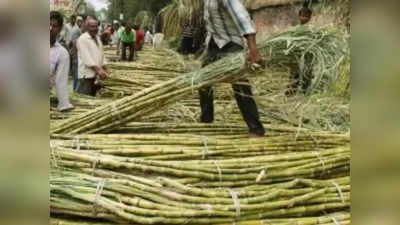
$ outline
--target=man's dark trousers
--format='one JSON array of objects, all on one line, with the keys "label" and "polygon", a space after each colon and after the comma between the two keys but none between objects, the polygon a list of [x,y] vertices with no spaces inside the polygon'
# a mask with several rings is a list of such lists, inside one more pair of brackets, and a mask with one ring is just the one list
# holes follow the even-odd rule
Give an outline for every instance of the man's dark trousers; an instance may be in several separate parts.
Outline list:
[{"label": "man's dark trousers", "polygon": [[129,48],[129,57],[128,61],[133,61],[134,57],[134,50],[135,52],[134,47],[135,42],[134,44],[134,42],[130,43],[126,42],[122,42],[122,55],[121,59],[122,61],[126,61],[126,49]]},{"label": "man's dark trousers", "polygon": [[100,88],[100,86],[96,84],[95,83],[96,78],[82,78],[84,79],[79,79],[79,80],[76,92],[82,94],[92,96],[96,96],[96,94]]},{"label": "man's dark trousers", "polygon": [[[265,130],[262,124],[259,119],[259,115],[257,105],[252,97],[252,93],[250,85],[248,80],[239,80],[240,84],[232,84],[233,89],[235,94],[235,98],[242,115],[249,128],[249,132],[256,134],[264,134]],[[207,57],[204,63],[203,62],[203,67],[216,61],[226,56],[230,53],[239,52],[243,50],[243,47],[235,43],[231,42],[226,45],[220,49],[214,41],[215,40],[211,40],[209,45]],[[201,122],[208,123],[213,122],[214,118],[213,91],[212,87],[206,87],[199,90],[200,97],[201,113]]]}]

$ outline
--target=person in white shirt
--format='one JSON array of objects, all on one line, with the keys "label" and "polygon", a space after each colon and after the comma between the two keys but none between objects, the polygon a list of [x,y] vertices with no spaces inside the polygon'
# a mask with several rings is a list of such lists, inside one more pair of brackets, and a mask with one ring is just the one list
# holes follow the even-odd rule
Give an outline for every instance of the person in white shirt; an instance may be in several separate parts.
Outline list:
[{"label": "person in white shirt", "polygon": [[92,18],[88,18],[86,21],[86,32],[80,36],[77,41],[78,59],[78,76],[79,80],[77,90],[78,93],[95,96],[97,92],[100,88],[97,83],[97,79],[105,79],[107,76],[107,69],[104,64],[104,57],[103,46],[99,37],[97,34],[98,32],[98,22]]},{"label": "person in white shirt", "polygon": [[72,32],[75,26],[76,27],[77,27],[76,22],[77,18],[76,15],[72,15],[70,18],[70,22],[64,25],[65,32],[64,37],[65,35],[65,42],[66,46],[70,46]]},{"label": "person in white shirt", "polygon": [[51,87],[55,87],[58,100],[58,110],[63,111],[71,110],[75,107],[70,103],[68,93],[68,76],[70,64],[70,60],[68,52],[63,46],[57,42],[57,37],[61,30],[63,25],[63,18],[61,14],[57,12],[53,11],[50,14],[50,83]]},{"label": "person in white shirt", "polygon": [[119,29],[120,27],[118,22],[116,21],[115,20],[113,27],[113,32],[111,38],[112,42],[111,43],[112,46],[115,45],[117,46],[119,41]]},{"label": "person in white shirt", "polygon": [[153,38],[153,36],[151,32],[150,33],[150,28],[147,28],[147,30],[145,34],[145,43],[148,44],[152,44]]},{"label": "person in white shirt", "polygon": [[117,49],[116,54],[118,56],[120,56],[121,42],[121,34],[125,29],[126,23],[122,21],[117,33],[118,33]]}]

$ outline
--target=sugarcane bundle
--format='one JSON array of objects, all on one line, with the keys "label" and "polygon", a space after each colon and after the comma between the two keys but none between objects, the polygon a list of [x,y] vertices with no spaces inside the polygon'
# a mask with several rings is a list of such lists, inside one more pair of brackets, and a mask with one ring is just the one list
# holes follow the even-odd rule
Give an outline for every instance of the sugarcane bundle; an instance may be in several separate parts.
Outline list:
[{"label": "sugarcane bundle", "polygon": [[[274,181],[297,178],[298,176],[305,177],[333,176],[348,171],[349,160],[350,156],[349,139],[347,135],[325,133],[281,134],[263,139],[249,140],[246,135],[217,136],[213,137],[197,136],[191,134],[169,135],[142,134],[132,135],[81,135],[77,136],[61,135],[52,135],[52,151],[55,164],[75,168],[92,168],[92,163],[101,168],[116,170],[131,169],[136,173],[140,172],[144,177],[146,172],[168,176],[174,176],[182,178],[194,178],[199,179],[198,184],[202,184],[201,180],[208,181],[218,185],[218,181],[226,181],[225,185],[241,186],[251,184],[256,184],[256,178],[262,170],[268,170],[268,179],[260,181],[269,183]],[[199,174],[193,171],[204,172]]]},{"label": "sugarcane bundle", "polygon": [[178,36],[180,35],[183,22],[188,22],[193,25],[196,26],[200,25],[203,17],[203,13],[204,3],[202,0],[184,0],[186,1],[178,0],[173,0],[170,4],[163,8],[160,12],[162,16],[163,20],[163,32],[167,38]]},{"label": "sugarcane bundle", "polygon": [[[340,211],[342,212],[337,212],[317,217],[282,218],[278,219],[270,219],[258,221],[245,221],[235,223],[238,225],[257,225],[261,224],[276,225],[291,225],[295,224],[302,225],[338,225],[336,224],[345,225],[349,225],[351,217],[349,212],[345,211]],[[95,221],[89,222],[86,220],[79,219],[51,218],[50,221],[50,225],[109,225],[113,224],[109,222],[101,222]],[[227,224],[220,224],[223,225],[232,225],[229,223]]]},{"label": "sugarcane bundle", "polygon": [[76,171],[61,170],[53,169],[50,178],[50,185],[51,195],[50,199],[51,211],[54,214],[72,215],[93,218],[101,218],[117,223],[160,224],[179,224],[189,220],[194,224],[207,224],[230,223],[237,221],[253,221],[277,218],[294,218],[321,214],[326,211],[339,211],[348,209],[350,200],[350,181],[348,177],[325,180],[315,180],[299,179],[294,182],[274,184],[265,186],[261,189],[203,189],[189,186],[168,178],[162,177],[155,180],[144,178],[104,178],[96,177]]},{"label": "sugarcane bundle", "polygon": [[222,135],[243,134],[247,134],[248,130],[247,126],[243,123],[215,123],[211,124],[203,123],[174,123],[173,121],[169,122],[163,121],[165,122],[133,122],[126,125],[115,132],[122,133],[166,133],[171,134],[184,133],[188,133],[202,135]]},{"label": "sugarcane bundle", "polygon": [[[50,119],[54,121],[55,119],[58,123],[60,119],[61,120],[67,119],[78,115],[94,109],[95,108],[108,103],[112,101],[111,99],[103,98],[97,98],[76,93],[71,92],[69,95],[70,101],[74,106],[75,108],[73,110],[65,112],[61,112],[56,108],[58,101],[57,97],[52,93],[51,92],[50,99]],[[54,127],[54,125],[53,121],[49,124]]]},{"label": "sugarcane bundle", "polygon": [[[278,91],[254,97],[258,104],[260,119],[267,128],[269,124],[278,125],[290,124],[294,126],[312,129],[339,132],[348,132],[350,127],[349,100],[337,97],[315,94],[307,96],[298,96],[287,98],[284,93]],[[201,112],[199,101],[196,94],[185,97],[187,100],[181,100],[165,109],[144,117],[137,121],[128,123],[117,128],[111,133],[174,133],[191,132],[195,134],[210,135],[219,133],[220,135],[241,134],[247,134],[248,130],[237,107],[236,101],[232,100],[215,100],[215,126],[211,126],[206,124],[198,124]],[[83,98],[74,98],[72,100],[76,108],[69,112],[60,112],[52,107],[50,113],[51,120],[62,120],[77,116],[111,100],[101,99],[86,100]],[[135,89],[130,87],[125,87],[118,85],[118,80],[115,84],[111,84],[100,91],[100,96],[105,97],[119,97],[133,93]],[[228,98],[230,89],[216,88],[221,91],[215,93],[215,99],[224,99]],[[258,87],[254,85],[253,90],[257,91]],[[56,126],[52,121],[51,126]]]},{"label": "sugarcane bundle", "polygon": [[[195,60],[185,60],[183,56],[172,50],[165,48],[149,49],[149,47],[144,47],[144,50],[139,52],[137,61],[133,62],[112,62],[108,63],[110,67],[115,69],[122,68],[148,70],[173,71],[171,72],[188,72],[200,66],[199,62]],[[114,54],[110,52],[111,55]],[[107,52],[106,55],[107,58]]]},{"label": "sugarcane bundle", "polygon": [[[182,149],[186,154],[188,159],[182,157],[178,158],[174,157],[166,158],[175,154],[170,154],[178,151],[174,148],[152,148],[131,149],[133,153],[146,155],[156,152],[165,152],[164,159],[168,159],[168,161],[160,160],[161,156],[145,157],[133,157],[115,156],[120,153],[125,155],[124,150],[116,149],[92,151],[79,150],[73,151],[59,147],[52,150],[55,158],[54,164],[65,167],[86,169],[93,173],[97,168],[121,172],[128,170],[132,174],[143,177],[150,176],[162,176],[187,179],[189,178],[196,179],[196,183],[192,183],[193,186],[210,187],[239,187],[260,184],[268,184],[278,182],[291,180],[302,177],[309,178],[332,178],[349,172],[350,155],[349,148],[345,146],[321,151],[307,151],[282,153],[277,156],[276,152],[252,156],[252,152],[247,151],[245,155],[234,156],[234,154],[226,155],[235,151],[223,150],[206,152],[198,154],[198,151],[188,148]],[[116,155],[104,154],[98,152],[110,152]],[[197,154],[202,155],[198,160],[194,159]],[[207,157],[211,159],[202,160],[202,158]]]},{"label": "sugarcane bundle", "polygon": [[101,81],[100,84],[102,87],[99,92],[100,97],[123,97],[129,95],[167,80],[178,77],[178,73],[174,72],[165,71],[159,70],[125,70],[120,69],[116,70],[114,68],[106,79]]},{"label": "sugarcane bundle", "polygon": [[[67,120],[50,131],[56,133],[90,133],[107,132],[129,122],[133,121],[160,110],[166,106],[173,104],[184,96],[202,87],[211,85],[215,83],[232,81],[248,75],[248,69],[244,67],[245,63],[245,53],[241,52],[222,59],[199,70],[182,75],[178,77],[143,90],[131,96],[126,97],[103,106],[84,114]],[[344,54],[344,41],[337,33],[321,28],[317,29],[306,27],[297,27],[266,39],[260,43],[259,48],[262,54],[268,58],[268,69],[275,71],[282,69],[287,64],[299,63],[301,69],[302,60],[306,54],[311,54],[315,56],[310,66],[313,66],[320,76],[325,76],[329,73],[333,73],[337,67]]]},{"label": "sugarcane bundle", "polygon": [[[293,126],[303,127],[311,129],[338,132],[348,132],[350,128],[350,103],[348,99],[322,94],[302,95],[298,95],[288,98],[284,92],[275,91],[265,94],[259,96],[257,92],[253,97],[257,103],[261,122],[266,125],[271,124],[277,125],[284,124],[289,124]],[[199,122],[201,112],[199,100],[195,94],[189,99],[181,100],[168,108],[136,121],[137,122],[143,121],[164,124],[164,132],[168,132],[168,128],[172,128],[174,123],[180,123]],[[214,122],[221,124],[243,124],[242,116],[238,108],[235,100],[215,100]],[[128,123],[115,130],[114,132],[133,132],[137,129],[132,125],[135,123]],[[225,99],[229,96],[228,92],[216,93],[215,99]],[[160,126],[155,126],[154,132],[163,132]],[[255,85],[253,89],[255,92],[260,89]]]}]

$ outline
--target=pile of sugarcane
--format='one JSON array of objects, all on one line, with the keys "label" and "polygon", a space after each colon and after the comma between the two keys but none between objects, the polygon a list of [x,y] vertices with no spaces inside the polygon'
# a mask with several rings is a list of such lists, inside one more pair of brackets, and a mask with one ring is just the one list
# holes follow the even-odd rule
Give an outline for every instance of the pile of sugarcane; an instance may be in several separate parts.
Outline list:
[{"label": "pile of sugarcane", "polygon": [[[249,69],[245,67],[245,53],[238,53],[218,61],[204,68],[179,76],[178,77],[142,90],[142,91],[100,107],[88,112],[67,120],[57,125],[51,132],[56,133],[89,133],[108,132],[126,123],[140,119],[178,101],[187,95],[203,87],[222,82],[232,81],[245,76],[249,73]],[[338,33],[321,28],[297,27],[268,38],[260,43],[259,48],[261,52],[268,60],[268,69],[271,71],[277,71],[287,68],[288,64],[298,63],[301,70],[305,55],[313,55],[313,60],[309,66],[313,67],[321,78],[333,73],[340,66],[340,62],[343,58],[346,50],[345,41]]]},{"label": "pile of sugarcane", "polygon": [[128,96],[159,83],[176,77],[178,73],[172,72],[140,70],[129,70],[113,69],[107,78],[100,83],[102,87],[99,92],[99,95],[103,97],[121,97]]},{"label": "pile of sugarcane", "polygon": [[50,182],[51,195],[50,200],[52,214],[72,215],[91,218],[99,218],[118,223],[157,224],[181,224],[189,221],[193,224],[220,224],[241,221],[245,224],[250,224],[259,221],[281,218],[313,216],[327,212],[335,212],[348,209],[350,202],[350,177],[323,180],[301,179],[277,184],[265,185],[261,188],[255,188],[248,189],[242,188],[210,189],[199,188],[185,185],[178,181],[169,178],[163,177],[154,180],[140,177],[118,177],[102,178],[67,170],[53,170],[51,175]]},{"label": "pile of sugarcane", "polygon": [[[200,106],[197,94],[187,96],[187,100],[182,100],[165,109],[150,115],[144,117],[140,120],[122,125],[113,131],[115,133],[172,133],[191,132],[205,134],[218,131],[222,134],[231,134],[235,132],[246,133],[248,128],[245,125],[236,103],[232,96],[231,88],[218,85],[216,88],[215,99],[230,99],[228,100],[215,100],[215,124],[210,125],[204,124],[193,124],[199,122],[200,114]],[[294,126],[330,131],[339,131],[348,132],[350,128],[350,122],[349,101],[340,97],[328,96],[316,94],[308,96],[302,96],[300,95],[288,98],[281,92],[262,93],[261,87],[264,86],[255,84],[253,90],[260,93],[255,93],[255,98],[258,104],[261,121],[265,124],[290,124]],[[51,106],[50,116],[51,120],[62,120],[70,118],[89,111],[98,106],[103,105],[112,101],[111,99],[82,97],[73,93],[71,100],[76,108],[69,112],[60,112],[56,109],[56,105],[54,97],[51,99],[55,102]],[[133,88],[126,88],[126,92],[122,93],[123,86],[118,86],[117,82],[112,86],[105,88],[101,91],[102,96],[120,97],[131,92]],[[114,86],[116,91],[109,90]],[[210,130],[211,126],[216,129],[213,131]],[[182,123],[188,123],[182,127]]]},{"label": "pile of sugarcane", "polygon": [[[239,224],[246,225],[261,224],[284,225],[350,224],[350,146],[348,101],[316,91],[302,95],[286,96],[285,92],[290,83],[289,70],[294,64],[298,66],[301,74],[305,57],[311,58],[315,76],[313,88],[321,88],[336,78],[347,47],[337,33],[324,29],[298,27],[270,37],[260,43],[259,47],[268,64],[267,69],[255,72],[245,66],[245,53],[233,55],[207,67],[192,71],[199,65],[184,60],[169,50],[146,48],[139,56],[149,56],[132,63],[110,63],[111,73],[109,79],[102,82],[103,88],[99,96],[95,98],[72,95],[72,101],[76,109],[63,115],[51,109],[51,163],[50,188],[51,224],[63,225],[147,224]],[[249,77],[258,106],[261,120],[267,131],[267,137],[249,139],[248,130],[237,107],[229,83],[241,77]],[[198,123],[200,108],[197,89],[210,85],[216,86],[215,121],[211,124]]]},{"label": "pile of sugarcane", "polygon": [[106,98],[97,98],[89,96],[71,92],[69,95],[70,101],[74,106],[76,108],[70,111],[64,112],[62,112],[58,111],[57,106],[58,100],[54,93],[50,93],[50,120],[54,122],[54,123],[50,123],[52,127],[56,121],[62,120],[73,117],[73,116],[77,116],[82,113],[92,110],[95,108],[108,103],[113,100]]},{"label": "pile of sugarcane", "polygon": [[112,48],[105,52],[105,57],[111,59],[108,65],[113,69],[130,69],[149,70],[175,72],[187,72],[199,67],[199,62],[192,60],[191,61],[185,60],[183,56],[172,50],[165,48],[153,48],[149,46],[145,45],[142,51],[139,51],[136,61],[130,62],[122,62],[118,60],[114,60],[116,56],[115,54],[116,48]]},{"label": "pile of sugarcane", "polygon": [[[294,219],[292,218],[287,219],[283,218],[275,219],[269,219],[258,221],[254,221],[236,222],[237,225],[257,225],[261,224],[278,225],[291,225],[295,224],[304,225],[350,225],[350,213],[345,211],[341,211],[343,212],[339,212],[317,217],[303,217]],[[87,220],[70,219],[50,218],[50,225],[111,225],[115,223],[103,222],[87,222]],[[231,225],[231,223],[226,223],[222,225]]]},{"label": "pile of sugarcane", "polygon": [[[319,216],[326,212],[333,212],[348,210],[350,202],[350,190],[349,167],[350,159],[349,136],[330,133],[316,133],[291,127],[268,127],[272,132],[268,138],[248,139],[246,135],[216,136],[198,136],[190,134],[172,135],[127,135],[107,134],[85,135],[52,135],[51,150],[52,159],[51,190],[51,213],[90,218],[99,218],[118,223],[157,224],[177,224],[189,220],[193,224],[210,224],[240,222],[244,224],[251,224],[265,220],[277,223],[300,217],[299,221],[315,221],[302,217]],[[344,216],[345,221],[350,219]]]},{"label": "pile of sugarcane", "polygon": [[[349,138],[347,135],[318,133],[310,132],[304,129],[294,127],[280,126],[266,126],[269,137],[268,139],[248,139],[247,133],[231,135],[220,135],[217,133],[211,135],[213,128],[211,124],[208,129],[210,130],[208,136],[196,135],[190,132],[181,134],[108,134],[82,135],[54,134],[50,136],[56,141],[58,147],[67,148],[71,150],[88,150],[96,152],[106,153],[109,148],[109,153],[116,152],[122,155],[125,153],[129,156],[138,156],[141,154],[148,154],[146,157],[166,158],[173,159],[173,157],[180,158],[187,158],[194,157],[197,159],[202,159],[205,153],[216,156],[227,154],[238,154],[241,156],[247,154],[265,154],[269,151],[294,150],[292,151],[311,150],[315,148],[330,148],[337,147],[349,142]],[[157,156],[157,154],[168,154],[170,149],[173,156]],[[141,150],[141,148],[148,150],[155,148],[159,150],[147,151]],[[56,140],[63,140],[60,145]],[[236,147],[240,147],[240,151],[237,150]],[[134,155],[136,151],[138,155]]]}]

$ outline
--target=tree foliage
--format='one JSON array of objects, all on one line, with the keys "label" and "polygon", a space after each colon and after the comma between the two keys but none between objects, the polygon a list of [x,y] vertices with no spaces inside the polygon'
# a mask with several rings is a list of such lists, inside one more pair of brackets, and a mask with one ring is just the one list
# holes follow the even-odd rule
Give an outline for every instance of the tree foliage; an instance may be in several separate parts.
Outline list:
[{"label": "tree foliage", "polygon": [[[142,11],[147,11],[156,16],[158,12],[164,7],[172,1],[170,0],[113,0],[109,0],[108,15],[108,20],[110,21],[115,20],[119,20],[120,14],[122,12],[124,15],[124,21],[130,22],[134,22],[137,14]],[[121,1],[123,7],[121,12]]]},{"label": "tree foliage", "polygon": [[92,17],[97,18],[96,14],[97,15],[94,5],[91,2],[87,1],[86,4],[86,12],[85,14]]}]

